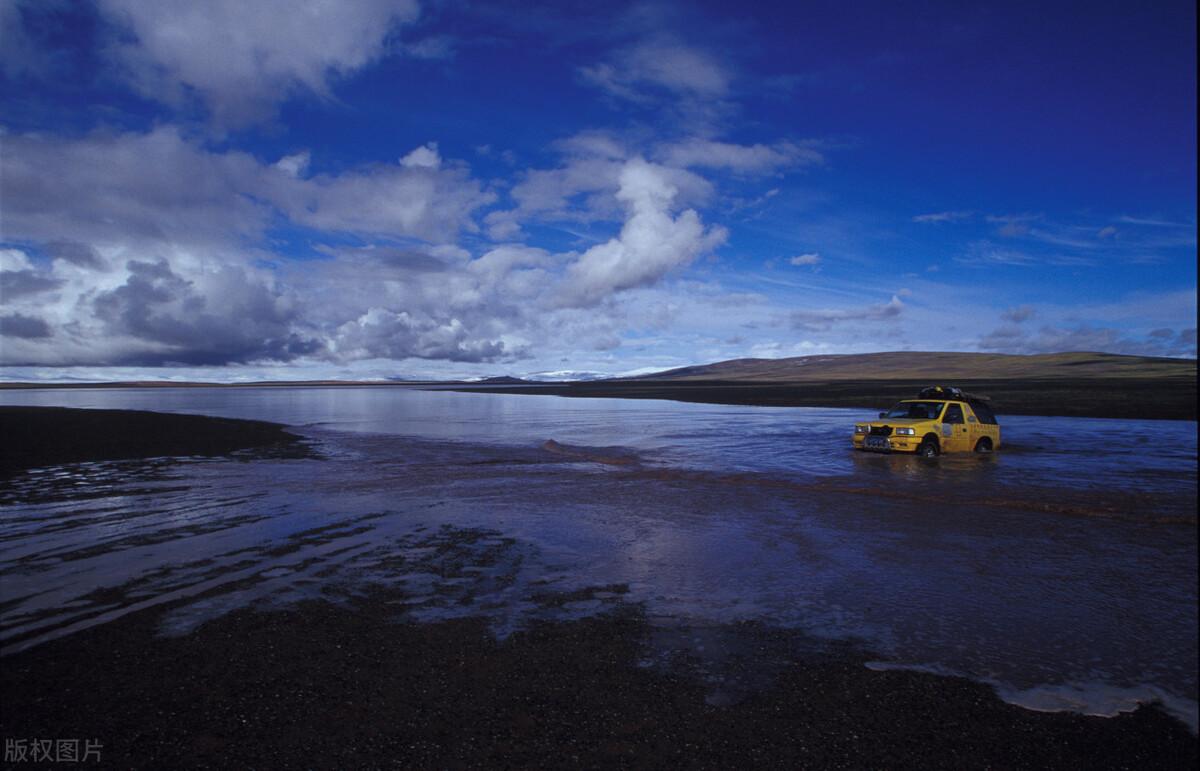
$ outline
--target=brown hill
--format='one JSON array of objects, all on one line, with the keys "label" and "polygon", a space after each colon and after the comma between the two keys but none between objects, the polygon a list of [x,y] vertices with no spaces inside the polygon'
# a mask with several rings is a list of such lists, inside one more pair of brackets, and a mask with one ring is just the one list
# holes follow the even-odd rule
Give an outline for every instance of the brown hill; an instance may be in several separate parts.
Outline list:
[{"label": "brown hill", "polygon": [[929,352],[891,352],[855,355],[829,355],[776,359],[742,359],[666,371],[635,378],[601,381],[525,385],[520,387],[478,386],[461,389],[511,393],[677,400],[709,403],[772,406],[816,406],[884,409],[899,399],[913,397],[922,387],[936,384],[957,386],[972,394],[991,397],[994,409],[1003,414],[1078,416],[1143,419],[1197,419],[1197,361],[1083,352],[1035,355]]},{"label": "brown hill", "polygon": [[951,383],[957,380],[1019,379],[1023,380],[1113,378],[1196,378],[1197,360],[1081,352],[1029,355],[949,352],[904,352],[809,356],[778,359],[735,359],[712,364],[680,368],[638,377],[633,380],[786,383],[821,382],[852,380],[927,380],[932,383]]}]

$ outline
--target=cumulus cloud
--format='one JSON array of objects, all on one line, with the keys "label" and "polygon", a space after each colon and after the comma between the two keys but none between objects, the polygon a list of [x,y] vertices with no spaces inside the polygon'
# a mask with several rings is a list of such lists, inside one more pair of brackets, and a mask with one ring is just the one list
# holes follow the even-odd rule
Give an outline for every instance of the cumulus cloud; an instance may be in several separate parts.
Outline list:
[{"label": "cumulus cloud", "polygon": [[273,290],[266,282],[252,278],[243,270],[227,265],[189,281],[175,273],[165,261],[151,262],[130,261],[126,282],[114,289],[97,294],[92,301],[95,317],[104,324],[107,338],[128,340],[128,347],[111,363],[148,365],[175,364],[211,365],[267,359],[287,360],[319,351],[320,343],[297,335],[291,326],[297,315],[296,305],[287,295]]},{"label": "cumulus cloud", "polygon": [[410,357],[465,362],[484,362],[497,360],[505,353],[504,343],[499,340],[472,339],[471,332],[458,318],[451,318],[441,323],[432,319],[416,317],[406,311],[396,312],[381,308],[371,308],[360,317],[339,327],[337,331],[337,355],[350,360],[375,357],[401,359]]},{"label": "cumulus cloud", "polygon": [[[328,173],[310,173],[311,154],[301,150],[273,163],[235,152],[209,149],[167,127],[145,133],[101,134],[70,139],[15,134],[1,147],[6,174],[5,236],[35,245],[37,261],[19,249],[0,250],[5,292],[6,334],[0,364],[15,366],[204,366],[296,361],[349,363],[363,359],[418,359],[470,363],[517,360],[562,334],[589,350],[612,350],[623,306],[608,301],[656,282],[723,242],[725,230],[706,226],[690,204],[711,194],[710,183],[689,171],[626,156],[620,145],[597,136],[579,136],[563,144],[564,165],[525,178],[529,186],[515,196],[527,207],[522,217],[597,216],[613,223],[618,235],[584,252],[556,253],[511,243],[473,254],[455,244],[460,234],[475,229],[473,214],[492,197],[460,162],[443,159],[434,143],[424,144],[395,161]],[[290,243],[273,241],[273,229],[282,225],[308,228],[320,260],[289,260]]]},{"label": "cumulus cloud", "polygon": [[180,103],[194,92],[208,105],[218,123],[236,126],[268,117],[282,100],[297,91],[328,97],[335,79],[352,73],[386,54],[388,37],[396,27],[415,21],[420,12],[416,0],[348,0],[344,2],[308,4],[299,9],[291,0],[155,0],[100,0],[106,15],[128,33],[114,49],[131,81],[142,93],[165,102]]},{"label": "cumulus cloud", "polygon": [[673,217],[671,213],[678,190],[671,182],[671,175],[664,168],[635,158],[625,164],[620,174],[616,198],[626,207],[627,217],[619,236],[586,251],[569,267],[562,294],[564,305],[590,305],[617,291],[653,283],[673,269],[681,266],[724,242],[728,233],[721,227],[706,229],[695,210],[689,209]]},{"label": "cumulus cloud", "polygon": [[[635,157],[614,137],[599,132],[584,132],[555,144],[565,157],[558,167],[528,170],[510,191],[510,197],[518,204],[515,208],[490,212],[484,220],[491,238],[502,240],[514,237],[521,232],[520,223],[534,220],[579,222],[620,221],[627,209],[617,195],[621,184],[621,175],[630,160]],[[674,203],[683,206],[698,206],[709,200],[713,193],[712,183],[687,169],[658,164],[659,172],[675,190]]]},{"label": "cumulus cloud", "polygon": [[441,164],[441,160],[436,142],[430,142],[411,151],[400,159],[400,165],[406,168],[422,168],[437,169]]},{"label": "cumulus cloud", "polygon": [[52,332],[50,326],[42,319],[17,313],[0,316],[0,336],[27,339],[39,339],[51,337]]},{"label": "cumulus cloud", "polygon": [[307,171],[311,161],[311,155],[309,151],[303,151],[298,153],[286,156],[282,158],[274,164],[274,168],[278,169],[286,174],[290,177],[297,178],[304,176]]},{"label": "cumulus cloud", "polygon": [[472,212],[494,200],[494,194],[484,190],[479,182],[473,179],[466,167],[442,165],[435,151],[423,146],[395,164],[377,164],[337,174],[317,174],[301,180],[277,174],[275,179],[264,178],[259,188],[265,198],[296,223],[323,230],[394,236],[409,236],[430,241],[442,241],[454,238],[461,229],[473,230],[477,227],[470,216]]},{"label": "cumulus cloud", "polygon": [[66,240],[56,240],[46,243],[45,250],[52,259],[62,260],[78,267],[86,269],[103,269],[106,263],[100,256],[96,249],[87,244]]},{"label": "cumulus cloud", "polygon": [[14,271],[0,271],[0,298],[7,302],[22,296],[41,293],[57,288],[62,285],[62,281],[53,277],[44,275],[32,270],[18,270]]},{"label": "cumulus cloud", "polygon": [[176,129],[163,127],[144,134],[98,134],[80,139],[62,139],[36,134],[9,134],[0,148],[5,174],[5,236],[50,241],[69,241],[94,246],[151,240],[218,244],[260,232],[267,213],[246,194],[254,191],[260,167],[250,156],[236,152],[210,153],[183,139]]},{"label": "cumulus cloud", "polygon": [[898,295],[893,295],[889,302],[854,308],[807,310],[794,311],[789,315],[793,328],[810,331],[827,331],[835,326],[849,322],[875,322],[893,320],[900,316],[905,309],[905,305]]},{"label": "cumulus cloud", "polygon": [[425,165],[379,164],[302,178],[310,160],[307,151],[288,156],[274,164],[264,164],[246,153],[208,150],[167,126],[146,133],[98,134],[78,139],[60,139],[39,135],[8,135],[0,150],[5,172],[5,235],[49,242],[72,241],[86,249],[146,242],[215,246],[239,245],[259,237],[280,213],[300,225],[344,232],[384,234],[434,240],[452,239],[461,228],[473,228],[470,213],[494,197],[460,165],[429,165],[429,155],[423,154]]}]

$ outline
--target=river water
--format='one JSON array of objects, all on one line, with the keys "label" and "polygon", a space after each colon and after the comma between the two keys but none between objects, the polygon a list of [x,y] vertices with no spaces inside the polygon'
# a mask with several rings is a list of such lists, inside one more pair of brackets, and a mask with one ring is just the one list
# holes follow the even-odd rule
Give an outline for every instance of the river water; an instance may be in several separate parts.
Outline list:
[{"label": "river water", "polygon": [[225,611],[252,603],[267,607],[318,596],[335,600],[383,584],[405,591],[397,617],[418,621],[484,614],[501,637],[536,618],[573,618],[604,612],[617,602],[639,602],[667,646],[690,645],[698,655],[721,656],[718,630],[740,620],[790,628],[820,640],[851,640],[874,654],[872,665],[958,674],[993,684],[1004,699],[1033,708],[1108,714],[1152,700],[1197,727],[1197,438],[1195,422],[1001,416],[1004,446],[998,453],[927,458],[857,454],[849,448],[852,423],[871,416],[866,410],[717,406],[673,402],[421,391],[404,387],[281,388],[36,390],[0,392],[0,404],[140,409],[266,420],[287,424],[310,441],[319,458],[99,462],[33,470],[0,487],[0,643],[8,653],[160,603],[186,601],[164,616],[163,633],[180,634]]}]

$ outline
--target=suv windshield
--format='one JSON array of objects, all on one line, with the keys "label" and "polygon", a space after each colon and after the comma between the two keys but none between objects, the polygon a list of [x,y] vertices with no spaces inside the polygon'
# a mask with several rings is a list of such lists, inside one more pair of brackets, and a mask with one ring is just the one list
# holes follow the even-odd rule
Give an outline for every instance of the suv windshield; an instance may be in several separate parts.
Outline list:
[{"label": "suv windshield", "polygon": [[945,402],[925,401],[917,401],[915,402],[902,402],[897,404],[882,417],[886,419],[934,419],[940,414]]}]

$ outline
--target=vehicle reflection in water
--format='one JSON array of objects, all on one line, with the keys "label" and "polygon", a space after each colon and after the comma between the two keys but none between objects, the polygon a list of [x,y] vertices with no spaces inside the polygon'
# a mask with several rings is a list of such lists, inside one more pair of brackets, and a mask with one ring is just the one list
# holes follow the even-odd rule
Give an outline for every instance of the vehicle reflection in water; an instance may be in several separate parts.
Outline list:
[{"label": "vehicle reflection in water", "polygon": [[184,603],[164,618],[164,632],[181,633],[237,606],[345,596],[382,584],[404,591],[398,617],[421,621],[467,614],[488,616],[501,636],[536,618],[574,618],[633,601],[662,629],[702,629],[747,619],[798,629],[822,639],[857,638],[887,666],[923,667],[992,682],[1014,702],[1106,712],[1156,698],[1194,725],[1197,687],[1196,424],[1001,416],[1005,447],[993,455],[944,455],[936,459],[852,452],[851,426],[870,411],[822,409],[761,409],[672,403],[421,392],[395,388],[6,392],[0,402],[166,410],[272,420],[303,427],[323,459],[102,462],[35,470],[0,488],[0,644],[13,650],[168,601]]}]

